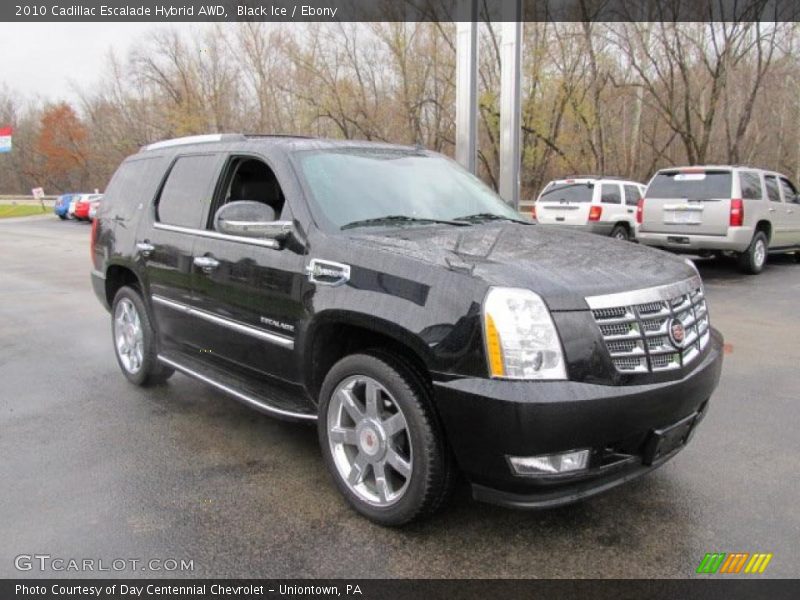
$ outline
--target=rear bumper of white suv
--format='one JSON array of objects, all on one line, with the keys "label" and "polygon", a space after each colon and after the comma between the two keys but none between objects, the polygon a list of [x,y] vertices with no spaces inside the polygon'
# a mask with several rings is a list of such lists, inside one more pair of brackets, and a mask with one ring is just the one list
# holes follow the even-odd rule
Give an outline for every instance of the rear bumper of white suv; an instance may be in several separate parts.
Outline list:
[{"label": "rear bumper of white suv", "polygon": [[658,233],[643,231],[640,225],[636,233],[637,240],[644,245],[662,248],[674,251],[690,251],[705,250],[732,251],[741,252],[747,249],[751,242],[754,231],[752,227],[730,227],[725,235],[701,235],[681,232],[663,233]]}]

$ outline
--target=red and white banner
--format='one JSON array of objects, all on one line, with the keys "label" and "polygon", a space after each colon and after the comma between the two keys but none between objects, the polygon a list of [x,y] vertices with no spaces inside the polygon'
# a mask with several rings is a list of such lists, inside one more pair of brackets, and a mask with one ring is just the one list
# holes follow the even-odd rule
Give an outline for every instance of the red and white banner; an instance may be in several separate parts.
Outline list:
[{"label": "red and white banner", "polygon": [[0,153],[5,152],[10,152],[12,148],[12,134],[13,132],[11,127],[0,127]]}]

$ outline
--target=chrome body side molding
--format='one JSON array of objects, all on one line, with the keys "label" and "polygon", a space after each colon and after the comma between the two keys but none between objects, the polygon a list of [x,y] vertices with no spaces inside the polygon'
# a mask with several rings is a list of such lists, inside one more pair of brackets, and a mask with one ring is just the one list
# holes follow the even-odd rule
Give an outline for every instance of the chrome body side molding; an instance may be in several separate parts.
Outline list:
[{"label": "chrome body side molding", "polygon": [[207,321],[238,332],[247,335],[275,344],[288,349],[294,349],[294,339],[266,331],[234,320],[221,317],[200,309],[156,295],[151,295],[153,302]]}]

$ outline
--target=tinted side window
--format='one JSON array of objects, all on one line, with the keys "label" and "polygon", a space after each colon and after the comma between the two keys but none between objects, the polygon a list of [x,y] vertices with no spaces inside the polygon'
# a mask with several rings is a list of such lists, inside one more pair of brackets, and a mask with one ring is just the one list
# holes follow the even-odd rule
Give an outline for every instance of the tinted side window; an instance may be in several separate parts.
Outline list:
[{"label": "tinted side window", "polygon": [[[137,209],[140,203],[149,204],[155,195],[161,180],[165,166],[163,159],[156,157],[149,158],[138,158],[134,160],[127,160],[121,164],[108,185],[105,198],[105,214],[115,217],[130,218]],[[66,195],[66,202],[78,199],[78,195]]]},{"label": "tinted side window", "polygon": [[200,228],[204,208],[209,202],[212,191],[210,187],[216,176],[217,155],[180,156],[174,164],[163,188],[157,206],[157,220],[162,223],[189,228]]},{"label": "tinted side window", "polygon": [[601,202],[609,204],[621,204],[621,198],[618,184],[601,184]]},{"label": "tinted side window", "polygon": [[767,175],[765,178],[767,193],[769,200],[773,202],[781,202],[778,184],[775,176]]},{"label": "tinted side window", "polygon": [[625,204],[629,206],[636,206],[641,195],[639,190],[637,187],[629,185],[624,185],[625,199]]},{"label": "tinted side window", "polygon": [[739,173],[741,190],[743,199],[750,199],[759,200],[763,198],[763,194],[762,190],[760,177],[758,173],[750,171],[743,171]]},{"label": "tinted side window", "polygon": [[797,193],[792,183],[784,178],[780,178],[780,184],[782,189],[785,202],[797,203]]}]

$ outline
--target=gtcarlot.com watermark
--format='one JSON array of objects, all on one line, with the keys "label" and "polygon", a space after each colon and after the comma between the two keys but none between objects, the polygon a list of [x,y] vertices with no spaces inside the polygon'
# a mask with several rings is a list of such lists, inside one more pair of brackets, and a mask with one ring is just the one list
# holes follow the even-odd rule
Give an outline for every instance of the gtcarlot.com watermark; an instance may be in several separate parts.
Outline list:
[{"label": "gtcarlot.com watermark", "polygon": [[149,559],[135,558],[115,558],[111,559],[93,558],[70,558],[53,556],[49,554],[19,554],[14,559],[14,566],[19,571],[52,572],[114,572],[137,571],[168,572],[194,572],[194,559],[156,558]]}]

